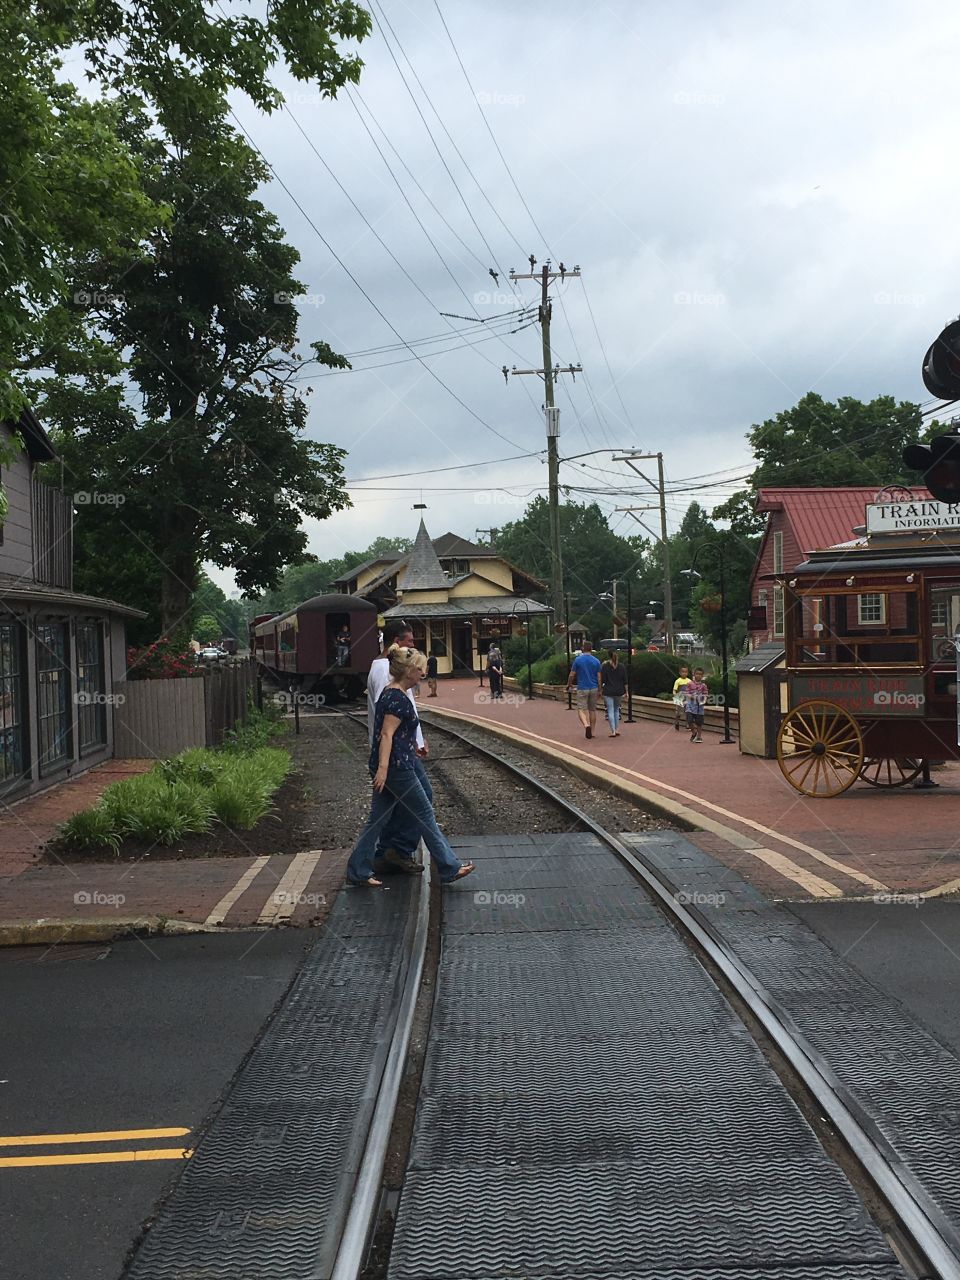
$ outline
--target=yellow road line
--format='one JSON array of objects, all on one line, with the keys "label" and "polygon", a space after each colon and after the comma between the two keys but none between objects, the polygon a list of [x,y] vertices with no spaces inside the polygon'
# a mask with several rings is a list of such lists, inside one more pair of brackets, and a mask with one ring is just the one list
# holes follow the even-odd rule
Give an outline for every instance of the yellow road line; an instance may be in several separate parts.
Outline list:
[{"label": "yellow road line", "polygon": [[[468,720],[503,737],[520,737],[543,744],[540,749],[553,756],[563,758],[572,752],[583,759],[578,765],[600,779],[618,781],[652,804],[659,804],[678,816],[718,835],[772,867],[776,859],[778,871],[817,897],[842,897],[842,890],[830,882],[807,871],[785,856],[759,846],[756,841],[709,817],[693,806],[702,806],[760,832],[769,838],[796,848],[822,863],[876,890],[887,891],[887,886],[868,875],[812,847],[686,791],[623,766],[604,761],[608,768],[597,766],[596,757],[574,746],[519,727],[505,726],[470,713],[430,708],[434,713]],[[655,788],[662,788],[693,803],[689,805],[672,801]],[[649,784],[652,789],[636,786],[620,776],[622,772]]]},{"label": "yellow road line", "polygon": [[162,1148],[154,1149],[33,1156],[0,1157],[0,1168],[141,1162],[164,1160],[177,1160],[188,1159],[193,1154],[191,1149]]},{"label": "yellow road line", "polygon": [[257,923],[264,925],[276,924],[291,917],[301,895],[306,889],[322,853],[320,850],[302,852],[296,855],[285,873],[271,894],[259,916]]},{"label": "yellow road line", "polygon": [[246,890],[253,882],[269,860],[269,856],[258,856],[253,863],[239,878],[234,886],[219,901],[208,916],[205,922],[205,927],[213,927],[223,923],[228,913]]},{"label": "yellow road line", "polygon": [[153,1128],[116,1131],[101,1131],[91,1132],[9,1136],[0,1136],[0,1147],[42,1146],[104,1142],[170,1138],[187,1136],[190,1132],[190,1128],[176,1127],[168,1128]]}]

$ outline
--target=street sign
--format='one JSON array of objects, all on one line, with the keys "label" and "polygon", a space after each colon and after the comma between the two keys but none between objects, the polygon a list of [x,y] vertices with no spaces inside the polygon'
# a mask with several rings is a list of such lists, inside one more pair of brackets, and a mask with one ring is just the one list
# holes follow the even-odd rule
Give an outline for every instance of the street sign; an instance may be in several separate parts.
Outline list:
[{"label": "street sign", "polygon": [[891,533],[930,530],[960,530],[960,503],[951,503],[934,500],[918,501],[901,501],[885,503],[871,503],[866,505],[866,526],[867,534]]},{"label": "street sign", "polygon": [[824,673],[796,675],[791,682],[792,701],[795,705],[808,701],[824,700],[834,702],[852,714],[866,718],[917,717],[922,716],[925,699],[923,676],[872,676],[856,674],[850,675]]}]

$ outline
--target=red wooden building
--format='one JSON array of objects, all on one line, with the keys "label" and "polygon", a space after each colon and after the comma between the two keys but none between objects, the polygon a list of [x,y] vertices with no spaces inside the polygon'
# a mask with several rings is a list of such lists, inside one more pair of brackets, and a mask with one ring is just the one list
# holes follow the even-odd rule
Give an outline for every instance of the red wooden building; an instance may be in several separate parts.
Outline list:
[{"label": "red wooden building", "polygon": [[[772,575],[791,571],[806,560],[812,552],[853,542],[863,533],[866,504],[876,502],[881,486],[824,488],[772,487],[759,490],[756,509],[768,518],[752,575],[750,599],[753,619],[758,623],[765,617],[765,626],[751,626],[750,638],[751,650],[766,644],[782,643],[784,636],[784,589],[772,583]],[[873,620],[872,613],[883,606],[867,592],[858,599],[860,622],[865,624]],[[930,497],[925,489],[912,488],[912,493],[919,502]]]}]

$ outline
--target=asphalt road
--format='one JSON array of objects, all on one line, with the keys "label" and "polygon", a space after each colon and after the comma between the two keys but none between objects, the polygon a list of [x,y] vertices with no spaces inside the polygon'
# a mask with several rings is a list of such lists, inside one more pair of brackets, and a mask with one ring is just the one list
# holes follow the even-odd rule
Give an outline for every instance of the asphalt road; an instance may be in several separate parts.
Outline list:
[{"label": "asphalt road", "polygon": [[960,1055],[960,902],[921,900],[919,906],[836,901],[791,905],[790,909],[821,936],[823,940],[881,989],[898,999],[912,1014],[955,1053]]},{"label": "asphalt road", "polygon": [[[41,961],[41,948],[0,951],[0,1138],[173,1128],[196,1129],[217,1101],[298,968],[314,931],[291,931],[124,941],[105,953],[103,947],[57,948]],[[0,1274],[6,1280],[116,1280],[143,1223],[179,1173],[182,1159],[125,1163],[0,1167]],[[190,1136],[30,1146],[0,1144],[0,1158],[189,1147]]]}]

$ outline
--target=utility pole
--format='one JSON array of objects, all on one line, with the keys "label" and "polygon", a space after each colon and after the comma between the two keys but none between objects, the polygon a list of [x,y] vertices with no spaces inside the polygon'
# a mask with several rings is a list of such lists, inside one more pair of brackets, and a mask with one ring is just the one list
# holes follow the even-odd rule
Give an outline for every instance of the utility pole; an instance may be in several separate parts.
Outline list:
[{"label": "utility pole", "polygon": [[551,595],[555,623],[563,617],[564,599],[560,535],[559,500],[559,460],[558,455],[559,411],[554,402],[554,386],[556,377],[563,372],[574,375],[582,370],[580,365],[562,367],[553,365],[550,339],[550,327],[552,307],[549,297],[549,285],[554,280],[580,276],[579,265],[569,271],[561,261],[557,270],[552,270],[549,259],[543,263],[540,272],[535,272],[537,259],[530,254],[530,273],[517,273],[512,268],[509,274],[511,281],[539,280],[541,285],[541,299],[538,316],[542,335],[542,350],[543,368],[537,369],[501,368],[506,382],[510,375],[536,375],[544,377],[545,401],[544,406],[547,442],[551,564]]},{"label": "utility pole", "polygon": [[612,592],[612,639],[618,639],[618,619],[617,590],[620,580],[616,578],[611,580]]},{"label": "utility pole", "polygon": [[[619,507],[615,510],[630,513],[644,529],[661,544],[663,560],[663,598],[668,649],[671,653],[675,651],[673,619],[671,569],[670,562],[670,550],[667,529],[666,502],[663,459],[663,453],[649,454],[632,451],[616,457],[612,461],[625,462],[648,484],[658,492],[658,502],[652,505],[636,507]],[[660,531],[659,536],[647,527],[637,513],[658,510],[660,514]],[[634,464],[639,461],[657,461],[658,477],[656,484]]]}]

